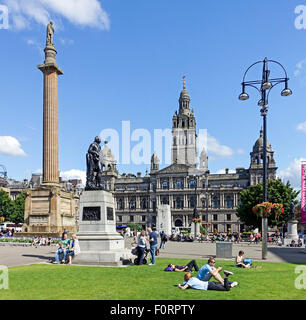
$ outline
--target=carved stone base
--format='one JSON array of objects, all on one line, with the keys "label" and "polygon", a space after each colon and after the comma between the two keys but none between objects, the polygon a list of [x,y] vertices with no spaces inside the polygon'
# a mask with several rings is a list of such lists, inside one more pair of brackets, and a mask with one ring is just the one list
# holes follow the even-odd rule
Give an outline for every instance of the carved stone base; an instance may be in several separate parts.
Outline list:
[{"label": "carved stone base", "polygon": [[59,186],[47,186],[45,185],[35,189],[28,189],[27,196],[25,202],[25,222],[23,226],[23,234],[34,234],[48,236],[46,235],[54,236],[55,235],[60,236],[65,228],[69,234],[76,233],[77,229],[75,214],[75,195],[71,192],[62,191]]}]

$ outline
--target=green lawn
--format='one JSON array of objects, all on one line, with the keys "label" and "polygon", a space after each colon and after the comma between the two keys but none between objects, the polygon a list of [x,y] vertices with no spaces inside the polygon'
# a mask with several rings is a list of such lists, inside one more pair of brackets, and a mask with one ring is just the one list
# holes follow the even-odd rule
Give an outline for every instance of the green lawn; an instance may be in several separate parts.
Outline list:
[{"label": "green lawn", "polygon": [[[0,290],[0,299],[33,300],[31,299],[58,300],[88,299],[117,300],[198,300],[225,300],[254,299],[297,300],[306,298],[305,290],[299,290],[295,288],[295,279],[299,276],[295,272],[296,264],[263,262],[257,264],[263,267],[259,269],[243,269],[235,268],[232,261],[225,261],[217,260],[216,266],[220,266],[235,273],[229,280],[240,282],[238,286],[227,292],[206,291],[190,289],[183,291],[176,287],[177,283],[182,283],[184,273],[172,272],[164,272],[163,270],[170,261],[176,264],[183,264],[189,261],[185,259],[175,259],[157,258],[157,266],[132,266],[123,268],[103,267],[86,267],[62,265],[47,265],[43,264],[9,268],[9,290]],[[202,266],[207,260],[197,260],[198,265]]]}]

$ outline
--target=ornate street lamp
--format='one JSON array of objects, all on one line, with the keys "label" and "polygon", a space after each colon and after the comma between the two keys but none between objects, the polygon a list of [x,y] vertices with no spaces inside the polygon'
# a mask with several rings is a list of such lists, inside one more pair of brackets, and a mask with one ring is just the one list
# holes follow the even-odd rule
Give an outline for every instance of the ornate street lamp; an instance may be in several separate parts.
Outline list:
[{"label": "ornate street lamp", "polygon": [[[260,112],[263,119],[263,201],[266,202],[267,200],[267,159],[266,154],[267,138],[266,117],[268,110],[268,99],[271,89],[277,85],[281,83],[285,83],[285,88],[281,92],[281,96],[289,96],[293,93],[288,87],[288,79],[286,71],[284,68],[279,62],[265,58],[263,61],[258,61],[254,63],[248,68],[244,74],[242,85],[242,92],[239,96],[239,99],[243,101],[248,99],[249,97],[245,90],[246,87],[249,86],[255,88],[260,94],[261,98],[258,102],[258,104],[261,108]],[[268,223],[268,219],[265,215],[262,218],[262,259],[267,259],[267,241]],[[262,79],[253,81],[245,81],[246,76],[248,72],[251,68],[258,64],[263,64],[262,75]],[[276,78],[270,79],[270,70],[268,70],[268,62],[279,65],[282,69],[286,77],[280,78]]]}]

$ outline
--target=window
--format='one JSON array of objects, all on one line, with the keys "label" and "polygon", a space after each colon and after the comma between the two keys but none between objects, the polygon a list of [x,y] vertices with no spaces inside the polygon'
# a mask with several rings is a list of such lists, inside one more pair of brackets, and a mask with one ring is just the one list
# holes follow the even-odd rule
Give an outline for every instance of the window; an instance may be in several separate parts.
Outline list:
[{"label": "window", "polygon": [[162,182],[162,189],[168,189],[169,187],[168,182],[169,181],[165,180]]},{"label": "window", "polygon": [[119,198],[117,202],[117,209],[119,210],[123,210],[124,208],[124,200],[121,198]]},{"label": "window", "polygon": [[136,209],[136,199],[134,198],[132,198],[129,203],[129,209],[134,210]]},{"label": "window", "polygon": [[178,209],[183,209],[184,207],[184,202],[182,198],[178,197],[177,197],[174,202],[174,207]]},{"label": "window", "polygon": [[214,224],[213,227],[214,232],[218,232],[218,225],[216,224]]},{"label": "window", "polygon": [[134,222],[134,216],[132,214],[130,217],[130,222]]},{"label": "window", "polygon": [[146,216],[143,215],[142,218],[142,222],[145,222],[146,220]]},{"label": "window", "polygon": [[220,206],[220,201],[218,197],[214,197],[213,200],[213,207],[215,208],[219,208]]},{"label": "window", "polygon": [[206,199],[202,199],[202,208],[206,208]]},{"label": "window", "polygon": [[169,197],[165,196],[166,197],[163,197],[161,202],[163,203],[161,204],[169,204]]},{"label": "window", "polygon": [[227,214],[227,221],[231,221],[231,214]]},{"label": "window", "polygon": [[177,189],[183,189],[184,187],[183,181],[180,179],[178,179],[178,181],[177,179],[175,184]]},{"label": "window", "polygon": [[216,221],[218,221],[218,215],[216,214],[213,215],[213,220]]},{"label": "window", "polygon": [[122,216],[117,216],[118,220],[118,222],[122,222]]},{"label": "window", "polygon": [[233,206],[233,202],[231,197],[229,196],[227,196],[226,199],[226,204],[227,208],[232,208]]},{"label": "window", "polygon": [[196,205],[196,200],[194,196],[191,196],[189,200],[189,206],[190,208],[194,208]]},{"label": "window", "polygon": [[193,190],[196,186],[196,181],[193,179],[189,181],[189,188],[193,188]]},{"label": "window", "polygon": [[229,224],[225,225],[227,226],[227,231],[231,231],[231,225]]}]

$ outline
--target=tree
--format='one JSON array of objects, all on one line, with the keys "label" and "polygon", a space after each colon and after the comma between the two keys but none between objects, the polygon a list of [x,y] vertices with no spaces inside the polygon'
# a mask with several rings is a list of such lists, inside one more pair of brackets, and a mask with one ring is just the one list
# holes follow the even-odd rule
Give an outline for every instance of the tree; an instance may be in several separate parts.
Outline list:
[{"label": "tree", "polygon": [[7,220],[9,220],[9,217],[12,213],[14,209],[14,203],[6,192],[0,189],[0,216],[4,217]]},{"label": "tree", "polygon": [[13,210],[10,215],[9,220],[13,222],[14,223],[23,223],[24,221],[24,210],[25,206],[26,192],[24,191],[18,196],[14,202],[13,209]]},{"label": "tree", "polygon": [[128,222],[127,227],[129,227],[131,231],[137,230],[138,231],[142,231],[142,226],[138,224],[134,223],[129,223]]},{"label": "tree", "polygon": [[[283,204],[284,212],[280,216],[278,220],[276,220],[274,215],[268,218],[268,222],[269,226],[282,226],[288,222],[290,214],[290,206],[291,200],[295,200],[295,205],[298,201],[294,199],[299,195],[299,191],[294,190],[290,185],[289,181],[284,185],[281,180],[277,179],[278,180],[268,180],[267,189],[268,198],[268,202],[275,203],[279,203]],[[261,223],[262,219],[258,217],[252,212],[252,208],[259,203],[263,202],[263,187],[262,183],[252,186],[247,189],[242,191],[240,195],[241,203],[236,210],[237,215],[240,219],[243,222],[247,225],[252,228],[261,228]]]}]

